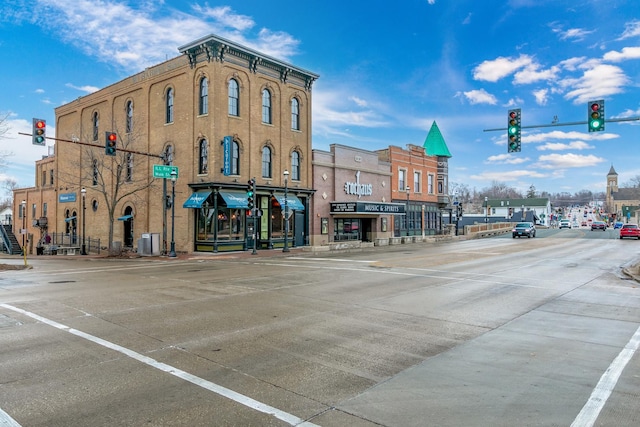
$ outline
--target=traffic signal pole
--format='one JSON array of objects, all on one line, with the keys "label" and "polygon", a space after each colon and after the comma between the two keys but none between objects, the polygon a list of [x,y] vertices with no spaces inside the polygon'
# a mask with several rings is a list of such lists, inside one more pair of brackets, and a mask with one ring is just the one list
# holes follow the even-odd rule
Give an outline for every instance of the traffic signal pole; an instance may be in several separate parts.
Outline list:
[{"label": "traffic signal pole", "polygon": [[[578,125],[588,125],[588,121],[579,121],[577,122],[556,123],[535,125],[521,126],[521,129],[539,128],[554,127],[571,126]],[[627,118],[607,118],[606,121],[607,123],[614,122],[620,122],[639,121],[640,117],[631,117]],[[507,131],[509,128],[492,128],[488,129],[484,129],[483,132],[500,131]]]}]

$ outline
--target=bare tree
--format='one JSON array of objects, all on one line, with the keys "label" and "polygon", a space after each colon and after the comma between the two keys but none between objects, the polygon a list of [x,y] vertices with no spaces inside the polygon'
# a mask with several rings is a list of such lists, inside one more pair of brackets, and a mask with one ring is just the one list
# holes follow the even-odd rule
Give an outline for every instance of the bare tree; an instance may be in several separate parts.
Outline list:
[{"label": "bare tree", "polygon": [[[144,198],[140,196],[140,192],[154,186],[155,180],[149,174],[147,168],[147,155],[134,150],[136,141],[142,139],[133,133],[125,133],[123,139],[118,132],[117,150],[114,156],[106,155],[104,147],[96,145],[92,146],[82,145],[81,161],[75,161],[70,171],[60,175],[61,181],[71,184],[86,183],[89,191],[99,194],[104,201],[108,214],[109,221],[108,244],[109,250],[113,251],[114,228],[117,208],[124,201],[130,201],[137,207],[143,206],[146,202]],[[73,144],[69,142],[57,142],[65,144]],[[79,175],[73,172],[79,170]]]}]

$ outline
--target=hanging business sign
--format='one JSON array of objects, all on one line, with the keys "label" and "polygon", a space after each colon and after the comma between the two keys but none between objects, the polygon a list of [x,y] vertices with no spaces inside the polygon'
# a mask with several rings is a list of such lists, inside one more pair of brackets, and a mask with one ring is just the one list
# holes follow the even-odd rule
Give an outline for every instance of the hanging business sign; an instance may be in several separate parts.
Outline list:
[{"label": "hanging business sign", "polygon": [[223,167],[222,171],[224,176],[229,176],[231,173],[231,154],[232,140],[232,136],[225,136],[223,139]]},{"label": "hanging business sign", "polygon": [[61,193],[63,194],[59,194],[59,203],[76,202],[76,194],[74,193]]}]

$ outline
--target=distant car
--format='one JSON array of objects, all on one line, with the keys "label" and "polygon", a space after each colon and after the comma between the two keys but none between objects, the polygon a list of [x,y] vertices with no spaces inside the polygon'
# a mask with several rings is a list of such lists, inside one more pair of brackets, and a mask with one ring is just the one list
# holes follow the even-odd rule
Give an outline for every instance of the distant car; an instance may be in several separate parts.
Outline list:
[{"label": "distant car", "polygon": [[535,237],[536,231],[534,224],[531,222],[522,222],[516,224],[512,231],[512,238],[527,236],[528,238]]},{"label": "distant car", "polygon": [[586,221],[582,221],[581,226],[586,227],[587,226],[587,222]]},{"label": "distant car", "polygon": [[566,219],[562,219],[559,224],[559,227],[560,229],[565,228],[571,228],[571,224],[570,220]]},{"label": "distant car", "polygon": [[640,229],[637,224],[624,224],[620,229],[620,239],[622,239],[626,237],[635,237],[635,238],[640,240]]},{"label": "distant car", "polygon": [[619,221],[614,223],[614,227],[612,228],[617,229],[623,228],[621,227],[625,224]]},{"label": "distant car", "polygon": [[606,223],[602,221],[593,221],[591,224],[591,230],[602,229],[600,230],[606,231],[607,227]]}]

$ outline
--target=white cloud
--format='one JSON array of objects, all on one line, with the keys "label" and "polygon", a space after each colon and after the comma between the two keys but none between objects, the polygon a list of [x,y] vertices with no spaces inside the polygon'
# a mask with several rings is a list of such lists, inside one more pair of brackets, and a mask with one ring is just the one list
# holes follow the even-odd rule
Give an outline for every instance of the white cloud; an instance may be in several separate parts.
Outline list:
[{"label": "white cloud", "polygon": [[584,66],[586,69],[580,78],[572,79],[566,79],[558,83],[563,87],[571,89],[563,96],[568,100],[573,100],[573,104],[581,104],[586,103],[591,100],[603,98],[623,92],[625,87],[630,81],[622,69],[614,65],[602,64],[589,62]]},{"label": "white cloud", "polygon": [[473,78],[476,80],[495,82],[513,73],[517,70],[532,64],[532,58],[527,55],[521,55],[517,58],[505,57],[499,57],[494,60],[488,60],[484,61],[473,70]]},{"label": "white cloud", "polygon": [[565,154],[555,154],[543,155],[539,157],[537,166],[544,169],[569,168],[577,168],[594,166],[605,161],[605,159],[594,155],[581,155],[570,153]]},{"label": "white cloud", "polygon": [[640,36],[640,20],[635,20],[625,24],[625,30],[623,33],[617,40],[621,40],[629,38],[634,37]]},{"label": "white cloud", "polygon": [[483,89],[478,90],[474,90],[463,92],[464,95],[471,104],[486,104],[495,105],[497,104],[497,100],[495,96],[487,92]]},{"label": "white cloud", "polygon": [[92,93],[97,91],[101,89],[100,88],[93,86],[86,85],[82,86],[76,86],[70,83],[68,83],[64,86],[81,91],[87,93]]},{"label": "white cloud", "polygon": [[593,33],[595,31],[590,31],[578,28],[575,28],[564,31],[559,29],[554,29],[553,31],[559,34],[560,40],[567,40],[572,39],[570,40],[580,41],[584,40],[586,36]]},{"label": "white cloud", "polygon": [[613,51],[607,52],[604,56],[603,54],[603,59],[607,61],[618,62],[631,59],[640,59],[640,47],[624,47],[621,52]]},{"label": "white cloud", "polygon": [[576,150],[592,149],[596,147],[588,144],[583,141],[574,141],[569,143],[545,143],[544,145],[536,146],[537,150],[544,151],[561,151],[573,149]]},{"label": "white cloud", "polygon": [[541,90],[536,90],[532,92],[533,95],[536,100],[537,105],[546,105],[547,103],[549,90],[547,89],[539,89]]},{"label": "white cloud", "polygon": [[512,171],[488,172],[482,172],[481,174],[471,175],[470,178],[476,180],[487,181],[510,182],[517,181],[523,178],[546,178],[547,175],[540,173],[536,171],[528,170],[516,170]]},{"label": "white cloud", "polygon": [[485,163],[490,164],[521,164],[526,162],[530,160],[529,158],[517,157],[510,154],[499,154],[501,155],[496,155],[488,157]]}]

